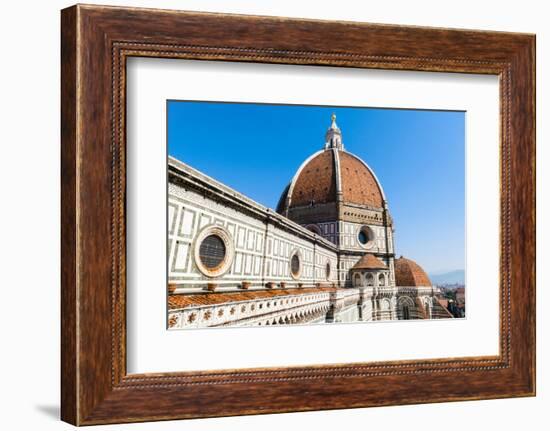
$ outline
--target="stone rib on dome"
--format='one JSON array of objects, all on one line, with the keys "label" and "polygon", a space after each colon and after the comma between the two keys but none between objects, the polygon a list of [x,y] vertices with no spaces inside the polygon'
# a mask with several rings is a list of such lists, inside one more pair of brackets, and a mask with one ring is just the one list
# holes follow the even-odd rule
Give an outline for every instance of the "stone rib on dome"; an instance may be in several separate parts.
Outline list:
[{"label": "stone rib on dome", "polygon": [[357,157],[345,151],[340,151],[340,157],[342,192],[342,197],[344,202],[353,203],[363,205],[368,205],[374,207],[383,207],[384,200],[382,190],[373,174],[364,163]]},{"label": "stone rib on dome", "polygon": [[433,286],[426,272],[415,262],[409,259],[407,259],[402,256],[394,261],[395,269],[396,286],[409,286],[426,287]]}]

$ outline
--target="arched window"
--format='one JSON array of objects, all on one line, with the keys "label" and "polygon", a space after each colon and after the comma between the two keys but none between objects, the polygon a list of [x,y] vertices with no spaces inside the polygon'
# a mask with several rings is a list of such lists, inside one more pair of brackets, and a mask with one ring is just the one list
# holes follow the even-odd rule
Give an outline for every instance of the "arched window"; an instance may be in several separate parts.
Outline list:
[{"label": "arched window", "polygon": [[366,275],[366,285],[369,286],[373,286],[374,284],[374,278],[373,274],[370,274],[370,273]]},{"label": "arched window", "polygon": [[414,301],[409,297],[403,296],[398,299],[398,318],[404,320],[410,320],[414,318],[410,315],[415,308]]},{"label": "arched window", "polygon": [[361,284],[361,277],[359,273],[356,273],[354,276],[354,282],[355,286],[360,286]]},{"label": "arched window", "polygon": [[378,284],[379,286],[383,286],[387,283],[385,283],[385,278],[384,274],[380,273],[382,274],[379,274],[378,279]]}]

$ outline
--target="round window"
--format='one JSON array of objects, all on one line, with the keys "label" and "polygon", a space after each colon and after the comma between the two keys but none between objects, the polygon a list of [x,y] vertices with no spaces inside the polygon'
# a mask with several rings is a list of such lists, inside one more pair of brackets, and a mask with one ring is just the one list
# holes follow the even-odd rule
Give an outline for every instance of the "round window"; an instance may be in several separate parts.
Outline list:
[{"label": "round window", "polygon": [[299,279],[301,275],[302,269],[302,258],[301,254],[299,250],[294,250],[290,255],[289,267],[291,276],[295,279]]},{"label": "round window", "polygon": [[298,255],[296,254],[294,254],[291,259],[291,269],[292,275],[296,277],[299,275],[300,269],[300,260]]},{"label": "round window", "polygon": [[199,255],[201,262],[204,266],[210,270],[216,269],[218,267],[222,264],[226,255],[226,249],[224,241],[217,235],[213,234],[208,236],[201,242],[199,250]]},{"label": "round window", "polygon": [[374,238],[374,233],[371,228],[367,226],[362,226],[358,233],[358,240],[361,245],[367,247],[371,245]]},{"label": "round window", "polygon": [[196,266],[201,273],[209,277],[217,277],[222,275],[229,269],[232,264],[235,252],[232,238],[229,233],[221,226],[209,226],[200,231],[194,241],[194,259]]}]

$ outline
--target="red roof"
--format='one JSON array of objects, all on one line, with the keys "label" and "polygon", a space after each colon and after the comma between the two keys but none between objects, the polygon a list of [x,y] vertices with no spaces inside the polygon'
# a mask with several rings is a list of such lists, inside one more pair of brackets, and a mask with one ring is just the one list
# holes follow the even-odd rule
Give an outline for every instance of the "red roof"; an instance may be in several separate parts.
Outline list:
[{"label": "red roof", "polygon": [[382,261],[371,254],[365,254],[351,269],[388,269],[386,265]]},{"label": "red roof", "polygon": [[382,208],[383,206],[383,199],[381,191],[376,180],[373,175],[365,165],[356,156],[344,151],[339,152],[342,185],[343,201],[347,203],[352,203]]},{"label": "red roof", "polygon": [[425,271],[415,262],[409,259],[401,257],[395,260],[395,270],[396,286],[422,286],[427,287],[433,285]]},{"label": "red roof", "polygon": [[277,289],[261,290],[252,290],[240,292],[199,293],[189,294],[170,294],[168,297],[168,307],[170,310],[196,306],[210,305],[214,305],[232,302],[247,301],[259,299],[263,299],[274,298],[282,296],[297,296],[309,293],[316,293],[333,292],[339,289],[335,287],[320,287],[316,288]]},{"label": "red roof", "polygon": [[336,202],[336,174],[332,151],[324,151],[312,159],[302,170],[296,181],[291,200],[291,206],[298,206],[309,205],[311,201],[318,203]]}]

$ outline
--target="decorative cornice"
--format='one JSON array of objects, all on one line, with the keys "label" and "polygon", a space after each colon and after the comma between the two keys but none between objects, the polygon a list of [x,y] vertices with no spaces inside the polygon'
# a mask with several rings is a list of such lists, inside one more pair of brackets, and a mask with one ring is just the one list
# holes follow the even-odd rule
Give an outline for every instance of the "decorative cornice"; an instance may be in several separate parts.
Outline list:
[{"label": "decorative cornice", "polygon": [[229,206],[245,212],[253,217],[269,223],[309,241],[332,251],[337,252],[338,248],[335,244],[319,236],[284,216],[277,213],[271,209],[260,204],[240,193],[176,159],[172,157],[168,157],[169,178],[169,182],[179,183],[183,186],[190,188],[202,194],[207,194]]}]

